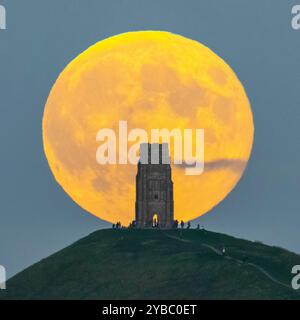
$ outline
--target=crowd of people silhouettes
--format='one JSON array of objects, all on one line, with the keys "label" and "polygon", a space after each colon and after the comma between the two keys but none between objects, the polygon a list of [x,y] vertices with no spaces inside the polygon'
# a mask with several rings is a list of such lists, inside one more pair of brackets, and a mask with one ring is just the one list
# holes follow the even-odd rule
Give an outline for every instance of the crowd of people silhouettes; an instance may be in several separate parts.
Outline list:
[{"label": "crowd of people silhouettes", "polygon": [[[191,223],[189,220],[186,224],[182,219],[180,222],[180,224],[178,220],[174,220],[173,227],[173,229],[179,229],[177,228],[184,229],[186,226],[186,229],[190,229],[192,228]],[[112,228],[115,229],[122,229],[126,227],[122,226],[121,222],[117,222],[117,223],[112,225]],[[159,223],[157,219],[154,219],[152,225],[148,227],[156,228],[159,228]],[[136,223],[137,222],[133,221],[129,224],[128,228],[131,229],[136,227]],[[204,227],[197,223],[196,230],[204,230]]]}]

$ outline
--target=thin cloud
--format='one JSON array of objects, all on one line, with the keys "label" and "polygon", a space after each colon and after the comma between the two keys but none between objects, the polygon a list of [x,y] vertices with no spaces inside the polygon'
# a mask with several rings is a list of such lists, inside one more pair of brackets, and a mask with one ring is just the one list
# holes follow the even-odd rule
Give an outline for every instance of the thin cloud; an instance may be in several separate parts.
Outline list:
[{"label": "thin cloud", "polygon": [[[221,170],[228,169],[226,170],[231,170],[235,172],[241,172],[245,167],[247,163],[246,161],[238,159],[217,159],[217,160],[209,162],[205,162],[204,167],[204,172]],[[190,168],[195,166],[195,162],[194,164],[188,164],[184,162],[181,164],[174,164],[174,166],[179,168],[182,169]]]}]

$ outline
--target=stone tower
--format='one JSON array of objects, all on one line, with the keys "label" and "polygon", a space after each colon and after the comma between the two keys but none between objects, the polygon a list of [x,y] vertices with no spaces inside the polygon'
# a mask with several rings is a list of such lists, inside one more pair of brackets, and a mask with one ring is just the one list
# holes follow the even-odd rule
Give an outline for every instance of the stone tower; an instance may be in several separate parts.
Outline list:
[{"label": "stone tower", "polygon": [[144,143],[140,145],[140,160],[138,164],[138,170],[136,178],[136,202],[135,206],[136,216],[135,222],[137,228],[148,228],[153,226],[154,221],[156,222],[159,228],[172,228],[174,219],[173,214],[173,183],[171,177],[171,170],[168,143],[159,144],[157,143],[152,144]]}]

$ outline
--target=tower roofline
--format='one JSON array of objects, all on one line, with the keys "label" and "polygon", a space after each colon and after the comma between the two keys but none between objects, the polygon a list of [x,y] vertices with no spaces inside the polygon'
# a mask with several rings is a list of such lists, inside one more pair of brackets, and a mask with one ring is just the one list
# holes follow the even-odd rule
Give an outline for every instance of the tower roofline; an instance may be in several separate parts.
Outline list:
[{"label": "tower roofline", "polygon": [[141,143],[140,146],[140,163],[143,164],[170,164],[169,146],[168,143]]}]

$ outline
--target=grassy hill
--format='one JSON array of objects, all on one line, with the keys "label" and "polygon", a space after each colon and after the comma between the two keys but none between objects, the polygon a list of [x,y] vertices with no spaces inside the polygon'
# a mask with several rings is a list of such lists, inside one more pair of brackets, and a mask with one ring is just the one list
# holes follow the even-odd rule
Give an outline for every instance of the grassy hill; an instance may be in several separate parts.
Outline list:
[{"label": "grassy hill", "polygon": [[[0,299],[300,299],[300,291],[294,291],[290,285],[292,276],[291,271],[292,266],[300,263],[300,256],[280,248],[267,246],[259,243],[238,239],[221,234],[200,230],[183,230],[180,238],[181,230],[125,230],[102,230],[95,232],[53,255],[37,263],[18,274],[7,282],[7,291],[0,291]],[[219,251],[225,245],[226,253],[224,257]]]}]

